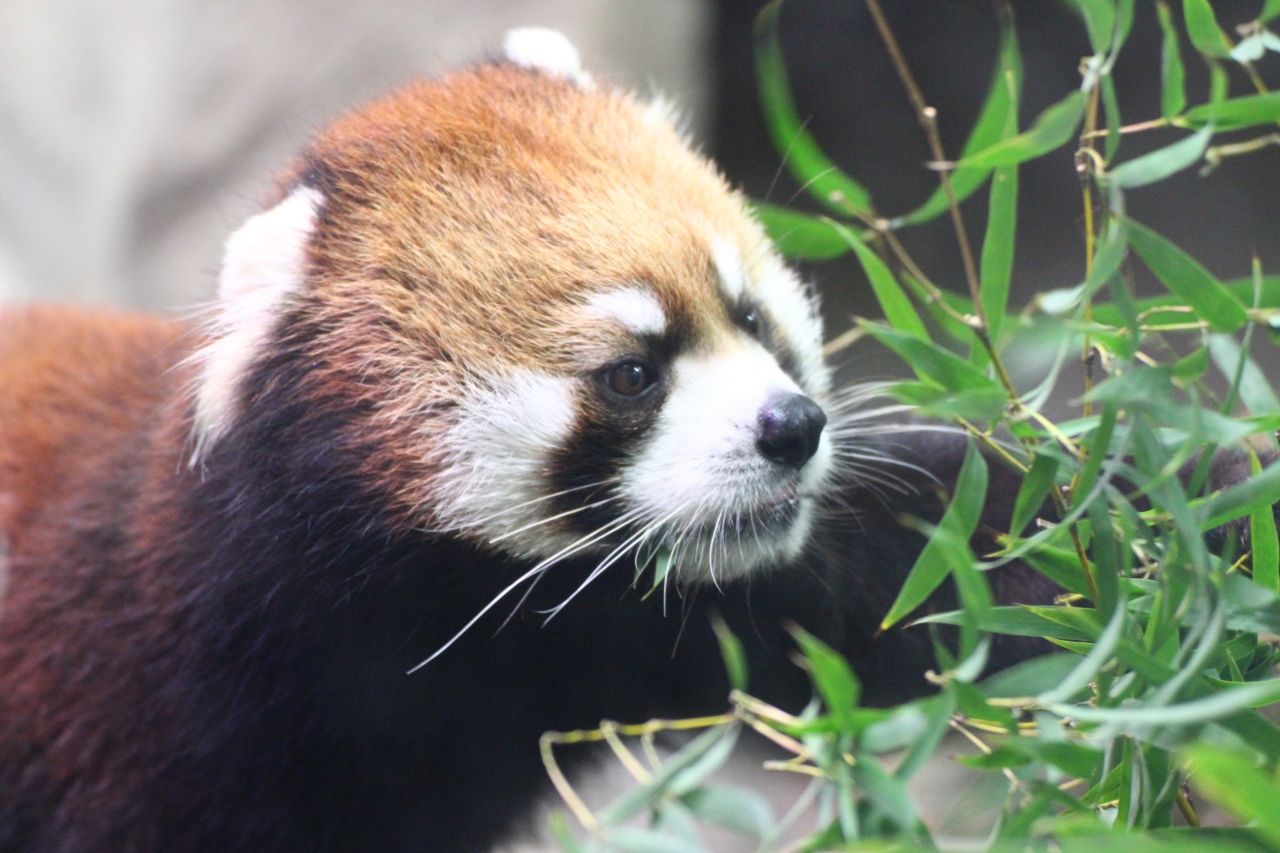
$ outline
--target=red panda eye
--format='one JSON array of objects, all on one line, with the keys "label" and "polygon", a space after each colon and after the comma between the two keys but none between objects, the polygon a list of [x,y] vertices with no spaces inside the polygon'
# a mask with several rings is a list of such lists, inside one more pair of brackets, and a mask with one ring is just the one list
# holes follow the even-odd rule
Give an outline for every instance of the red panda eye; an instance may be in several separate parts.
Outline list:
[{"label": "red panda eye", "polygon": [[758,337],[761,330],[761,323],[759,313],[754,310],[750,310],[743,317],[743,327],[753,336]]},{"label": "red panda eye", "polygon": [[628,397],[637,397],[653,385],[655,377],[652,370],[642,363],[635,361],[627,361],[609,368],[605,376],[605,381],[610,390],[620,395]]}]

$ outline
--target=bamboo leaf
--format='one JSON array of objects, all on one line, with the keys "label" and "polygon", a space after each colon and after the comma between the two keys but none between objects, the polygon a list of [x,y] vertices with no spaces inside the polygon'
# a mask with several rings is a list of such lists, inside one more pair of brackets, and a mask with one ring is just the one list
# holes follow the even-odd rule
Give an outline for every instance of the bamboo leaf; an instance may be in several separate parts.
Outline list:
[{"label": "bamboo leaf", "polygon": [[857,724],[853,714],[860,698],[861,686],[856,676],[845,659],[820,640],[797,626],[792,626],[791,632],[809,664],[811,677],[831,716],[843,730],[853,729]]},{"label": "bamboo leaf", "polygon": [[1010,527],[1010,535],[1021,536],[1026,527],[1039,511],[1043,505],[1056,476],[1059,464],[1056,458],[1046,455],[1037,455],[1029,471],[1023,479],[1016,497]]},{"label": "bamboo leaf", "polygon": [[1207,500],[1202,509],[1204,520],[1201,524],[1201,529],[1211,529],[1272,505],[1280,501],[1280,462],[1273,462],[1256,475],[1245,481],[1216,493]]},{"label": "bamboo leaf", "polygon": [[[996,144],[1002,139],[1011,114],[1016,125],[1022,84],[1022,62],[1011,16],[1002,15],[1000,19],[1001,29],[1000,56],[987,98],[976,122],[962,150],[961,160]],[[940,185],[922,206],[892,221],[894,227],[923,223],[945,213],[949,208],[949,201],[944,187]],[[992,168],[969,168],[961,166],[951,173],[951,185],[958,201],[966,200],[986,179]]]},{"label": "bamboo leaf", "polygon": [[853,250],[867,277],[888,321],[893,328],[925,341],[929,339],[927,330],[907,295],[887,265],[850,229],[831,220],[827,220],[835,229],[840,238]]},{"label": "bamboo leaf", "polygon": [[1095,54],[1102,54],[1108,51],[1112,44],[1116,21],[1116,5],[1114,0],[1071,0],[1084,19],[1091,46]]},{"label": "bamboo leaf", "polygon": [[[1253,581],[1274,592],[1280,592],[1280,539],[1278,539],[1273,505],[1269,505],[1255,510],[1250,515],[1250,541],[1252,549]],[[1261,464],[1256,452],[1250,450],[1251,472],[1255,476],[1261,473]]]},{"label": "bamboo leaf", "polygon": [[927,340],[922,340],[914,335],[878,324],[862,321],[863,328],[883,344],[892,350],[911,366],[921,378],[952,391],[999,388],[993,381],[953,353]]},{"label": "bamboo leaf", "polygon": [[1230,58],[1230,44],[1219,27],[1210,3],[1206,0],[1183,0],[1184,21],[1190,40],[1197,51],[1207,57],[1221,59]]},{"label": "bamboo leaf", "polygon": [[1274,845],[1280,845],[1280,788],[1274,779],[1262,772],[1251,758],[1235,753],[1230,753],[1206,744],[1194,744],[1186,752],[1191,784],[1208,798],[1244,822],[1256,822],[1257,829]]},{"label": "bamboo leaf", "polygon": [[1260,23],[1265,24],[1276,17],[1280,17],[1280,0],[1267,0],[1258,19]]},{"label": "bamboo leaf", "polygon": [[1192,108],[1185,113],[1184,118],[1192,127],[1199,127],[1212,122],[1220,133],[1259,125],[1270,124],[1280,119],[1280,91],[1270,93],[1223,99],[1219,104],[1208,103]]},{"label": "bamboo leaf", "polygon": [[760,11],[755,24],[755,60],[762,106],[767,126],[776,149],[783,152],[787,168],[815,199],[835,212],[847,216],[870,215],[874,212],[869,192],[859,183],[834,165],[805,127],[798,114],[789,82],[779,36],[779,14],[784,0],[773,0]]},{"label": "bamboo leaf", "polygon": [[1113,185],[1127,189],[1143,186],[1163,180],[1195,164],[1204,154],[1214,133],[1214,125],[1210,123],[1194,134],[1160,149],[1121,164],[1108,173],[1108,179]]},{"label": "bamboo leaf", "polygon": [[784,256],[795,259],[826,260],[841,256],[849,251],[849,244],[836,230],[830,220],[791,210],[764,202],[752,202],[753,213],[765,228],[770,238]]},{"label": "bamboo leaf", "polygon": [[989,168],[1020,163],[1040,156],[1062,146],[1072,139],[1084,114],[1085,96],[1078,89],[1044,111],[1035,121],[1029,130],[998,143],[961,160],[957,167],[964,168]]},{"label": "bamboo leaf", "polygon": [[1185,71],[1181,56],[1179,38],[1168,5],[1160,0],[1157,4],[1159,21],[1163,34],[1161,73],[1162,90],[1161,97],[1161,112],[1164,117],[1168,118],[1181,114],[1186,105]]},{"label": "bamboo leaf", "polygon": [[986,496],[988,477],[987,465],[974,443],[970,442],[957,482],[955,493],[933,535],[918,557],[889,611],[881,621],[881,630],[886,630],[921,605],[951,572],[957,563],[970,560],[967,543],[976,528]]},{"label": "bamboo leaf", "polygon": [[[1013,265],[1017,217],[1018,188],[1019,178],[1017,165],[1006,165],[995,168],[990,191],[988,217],[980,263],[980,296],[987,324],[989,336],[994,346],[999,340],[999,334],[1007,303]],[[1008,112],[1003,138],[1012,138],[1018,132],[1016,107]]]},{"label": "bamboo leaf", "polygon": [[1230,332],[1243,327],[1248,320],[1244,306],[1198,262],[1162,236],[1130,219],[1128,223],[1130,244],[1165,287],[1186,301],[1215,331]]}]

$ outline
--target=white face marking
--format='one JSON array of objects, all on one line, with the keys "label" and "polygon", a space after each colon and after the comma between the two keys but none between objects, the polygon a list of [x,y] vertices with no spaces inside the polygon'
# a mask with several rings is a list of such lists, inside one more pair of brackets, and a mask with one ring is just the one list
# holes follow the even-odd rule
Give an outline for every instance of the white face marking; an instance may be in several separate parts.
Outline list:
[{"label": "white face marking", "polygon": [[742,296],[746,288],[746,277],[741,254],[736,246],[727,239],[717,237],[712,246],[713,261],[717,271],[721,292],[732,302],[737,302]]},{"label": "white face marking", "polygon": [[795,358],[801,385],[810,397],[821,404],[830,390],[830,370],[822,355],[823,332],[816,296],[806,290],[793,270],[784,264],[773,250],[747,252],[743,279],[747,294],[763,307],[779,341],[785,345]]},{"label": "white face marking", "polygon": [[514,29],[507,32],[503,44],[504,53],[508,60],[523,67],[540,71],[549,75],[572,82],[581,89],[591,89],[592,83],[590,75],[582,69],[578,51],[565,35],[556,30],[545,28],[530,27]]},{"label": "white face marking", "polygon": [[576,416],[572,381],[529,371],[505,376],[500,382],[465,389],[441,441],[435,439],[441,470],[431,502],[441,515],[440,521],[447,530],[465,531],[485,541],[498,541],[505,552],[526,556],[546,556],[562,547],[564,536],[553,524],[537,524],[551,513],[548,500],[551,454],[565,443],[574,427]]},{"label": "white face marking", "polygon": [[[688,354],[675,359],[670,375],[670,390],[654,429],[634,460],[622,472],[622,489],[630,506],[641,508],[647,519],[665,519],[666,539],[682,574],[696,578],[722,579],[744,574],[766,562],[796,555],[808,535],[813,499],[831,466],[831,446],[824,434],[815,455],[799,471],[785,470],[764,458],[756,447],[759,413],[769,399],[778,393],[802,393],[766,350],[754,342],[732,343],[711,354]],[[770,515],[792,511],[794,517],[780,530],[770,523]]]},{"label": "white face marking", "polygon": [[252,217],[227,240],[219,281],[218,300],[209,328],[209,341],[194,354],[193,359],[199,365],[194,426],[195,449],[190,463],[194,466],[234,421],[236,394],[245,372],[267,339],[282,303],[289,295],[300,289],[305,279],[306,247],[315,226],[317,213],[324,200],[317,190],[300,186],[274,208]]},{"label": "white face marking", "polygon": [[638,336],[660,336],[666,328],[666,316],[661,304],[653,293],[643,288],[634,287],[603,292],[593,295],[588,301],[588,308],[592,316],[618,323]]}]

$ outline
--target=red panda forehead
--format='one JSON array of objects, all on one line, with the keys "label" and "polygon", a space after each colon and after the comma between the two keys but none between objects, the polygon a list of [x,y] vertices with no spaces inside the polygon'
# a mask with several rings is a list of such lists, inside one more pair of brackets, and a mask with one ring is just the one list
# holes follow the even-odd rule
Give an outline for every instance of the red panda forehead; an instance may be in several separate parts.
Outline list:
[{"label": "red panda forehead", "polygon": [[[318,283],[378,281],[421,297],[419,321],[456,337],[464,348],[500,341],[510,357],[528,358],[543,350],[548,331],[583,321],[576,312],[594,292],[639,285],[650,290],[672,322],[696,339],[730,323],[713,262],[714,243],[728,239],[745,251],[760,239],[742,201],[705,160],[691,153],[667,124],[646,121],[643,109],[628,96],[610,91],[583,91],[569,83],[510,66],[487,66],[430,83],[417,83],[336,123],[316,140],[305,180],[316,183],[325,200],[310,251]],[[436,318],[462,318],[470,322],[441,324]]]}]

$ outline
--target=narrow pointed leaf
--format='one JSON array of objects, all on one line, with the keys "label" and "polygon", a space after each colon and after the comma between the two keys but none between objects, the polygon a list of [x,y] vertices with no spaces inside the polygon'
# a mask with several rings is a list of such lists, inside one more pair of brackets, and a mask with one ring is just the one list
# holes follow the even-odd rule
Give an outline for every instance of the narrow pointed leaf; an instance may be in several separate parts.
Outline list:
[{"label": "narrow pointed leaf", "polygon": [[988,477],[987,465],[975,444],[970,442],[957,482],[955,493],[937,529],[918,557],[889,611],[882,620],[881,630],[887,629],[920,606],[951,572],[957,562],[971,556],[957,551],[967,551],[967,543],[976,528],[986,496]]},{"label": "narrow pointed leaf", "polygon": [[1232,332],[1244,326],[1247,321],[1245,307],[1198,262],[1160,235],[1132,220],[1128,220],[1130,244],[1165,287],[1186,301],[1215,331]]},{"label": "narrow pointed leaf", "polygon": [[1059,463],[1056,458],[1046,455],[1038,455],[1023,480],[1015,500],[1010,529],[1011,535],[1019,536],[1042,507],[1054,482]]},{"label": "narrow pointed leaf", "polygon": [[1280,0],[1267,0],[1259,17],[1259,22],[1265,24],[1273,19],[1280,16]]},{"label": "narrow pointed leaf", "polygon": [[[1250,515],[1250,543],[1252,550],[1253,581],[1258,584],[1274,592],[1280,592],[1280,539],[1278,539],[1273,505],[1268,505],[1254,510]],[[1251,452],[1251,471],[1255,476],[1261,472],[1261,464],[1256,453]]]},{"label": "narrow pointed leaf", "polygon": [[1280,845],[1280,787],[1270,775],[1262,771],[1251,757],[1225,751],[1205,744],[1195,744],[1189,748],[1187,755],[1191,784],[1208,798],[1242,821],[1255,823],[1259,832],[1274,845]]},{"label": "narrow pointed leaf", "polygon": [[1083,116],[1085,103],[1085,95],[1077,89],[1062,100],[1046,109],[1026,132],[1005,140],[965,158],[958,165],[962,168],[991,168],[1019,163],[1038,157],[1065,144],[1073,138]]},{"label": "narrow pointed leaf", "polygon": [[921,378],[952,391],[999,388],[993,381],[953,353],[937,345],[908,333],[889,328],[875,323],[863,322],[863,327],[874,337],[906,361]]},{"label": "narrow pointed leaf", "polygon": [[818,692],[821,696],[828,712],[843,729],[852,729],[855,725],[853,714],[860,697],[861,685],[847,661],[823,642],[802,629],[794,627],[791,632],[809,664],[810,673]]},{"label": "narrow pointed leaf", "polygon": [[[1000,330],[1007,303],[1013,265],[1017,218],[1018,185],[1019,181],[1017,164],[997,167],[993,175],[990,193],[987,226],[984,236],[980,266],[980,296],[987,323],[988,333],[993,343],[998,343]],[[1016,110],[1009,113],[1005,128],[1005,138],[1012,138],[1017,132]]]},{"label": "narrow pointed leaf", "polygon": [[816,200],[839,214],[853,216],[873,213],[870,194],[862,185],[835,166],[825,154],[799,117],[790,86],[779,36],[778,21],[783,0],[772,0],[757,16],[755,27],[755,59],[762,105],[768,129],[777,150],[782,153],[788,169]]},{"label": "narrow pointed leaf", "polygon": [[[1001,49],[992,84],[982,110],[962,150],[961,160],[996,144],[1003,138],[1010,111],[1016,123],[1022,84],[1022,61],[1011,17],[1001,15]],[[923,205],[911,212],[894,220],[894,227],[926,222],[949,210],[949,201],[944,187],[940,185]],[[991,171],[991,167],[971,168],[961,166],[951,173],[951,186],[959,202],[965,200],[984,182]]]},{"label": "narrow pointed leaf", "polygon": [[763,202],[752,202],[753,212],[777,247],[784,256],[795,259],[826,260],[841,256],[849,251],[849,245],[835,229],[829,220]]},{"label": "narrow pointed leaf", "polygon": [[1114,0],[1071,0],[1084,19],[1091,46],[1095,54],[1105,53],[1111,47],[1116,21],[1116,5]]},{"label": "narrow pointed leaf", "polygon": [[1227,488],[1210,497],[1203,506],[1204,519],[1200,529],[1211,529],[1272,505],[1280,501],[1280,462],[1273,462],[1256,475],[1242,483]]},{"label": "narrow pointed leaf", "polygon": [[1208,146],[1215,129],[1213,124],[1206,124],[1201,130],[1177,142],[1119,165],[1108,174],[1108,180],[1116,186],[1127,189],[1143,186],[1160,181],[1193,165],[1200,160]]},{"label": "narrow pointed leaf", "polygon": [[1164,117],[1168,118],[1181,114],[1186,105],[1185,71],[1181,56],[1178,33],[1167,3],[1157,1],[1157,9],[1163,36],[1161,67],[1162,92],[1161,97],[1161,112]]},{"label": "narrow pointed leaf", "polygon": [[1197,127],[1213,122],[1218,132],[1236,130],[1248,127],[1273,123],[1280,118],[1280,91],[1266,94],[1253,95],[1225,99],[1216,105],[1209,103],[1192,108],[1185,113],[1184,117],[1192,126]]},{"label": "narrow pointed leaf", "polygon": [[891,326],[898,330],[927,341],[929,337],[927,330],[907,295],[887,265],[850,229],[838,223],[828,220],[840,238],[854,251]]},{"label": "narrow pointed leaf", "polygon": [[1186,28],[1192,44],[1199,53],[1211,58],[1229,58],[1230,47],[1216,20],[1213,10],[1208,0],[1183,0],[1184,18]]}]

